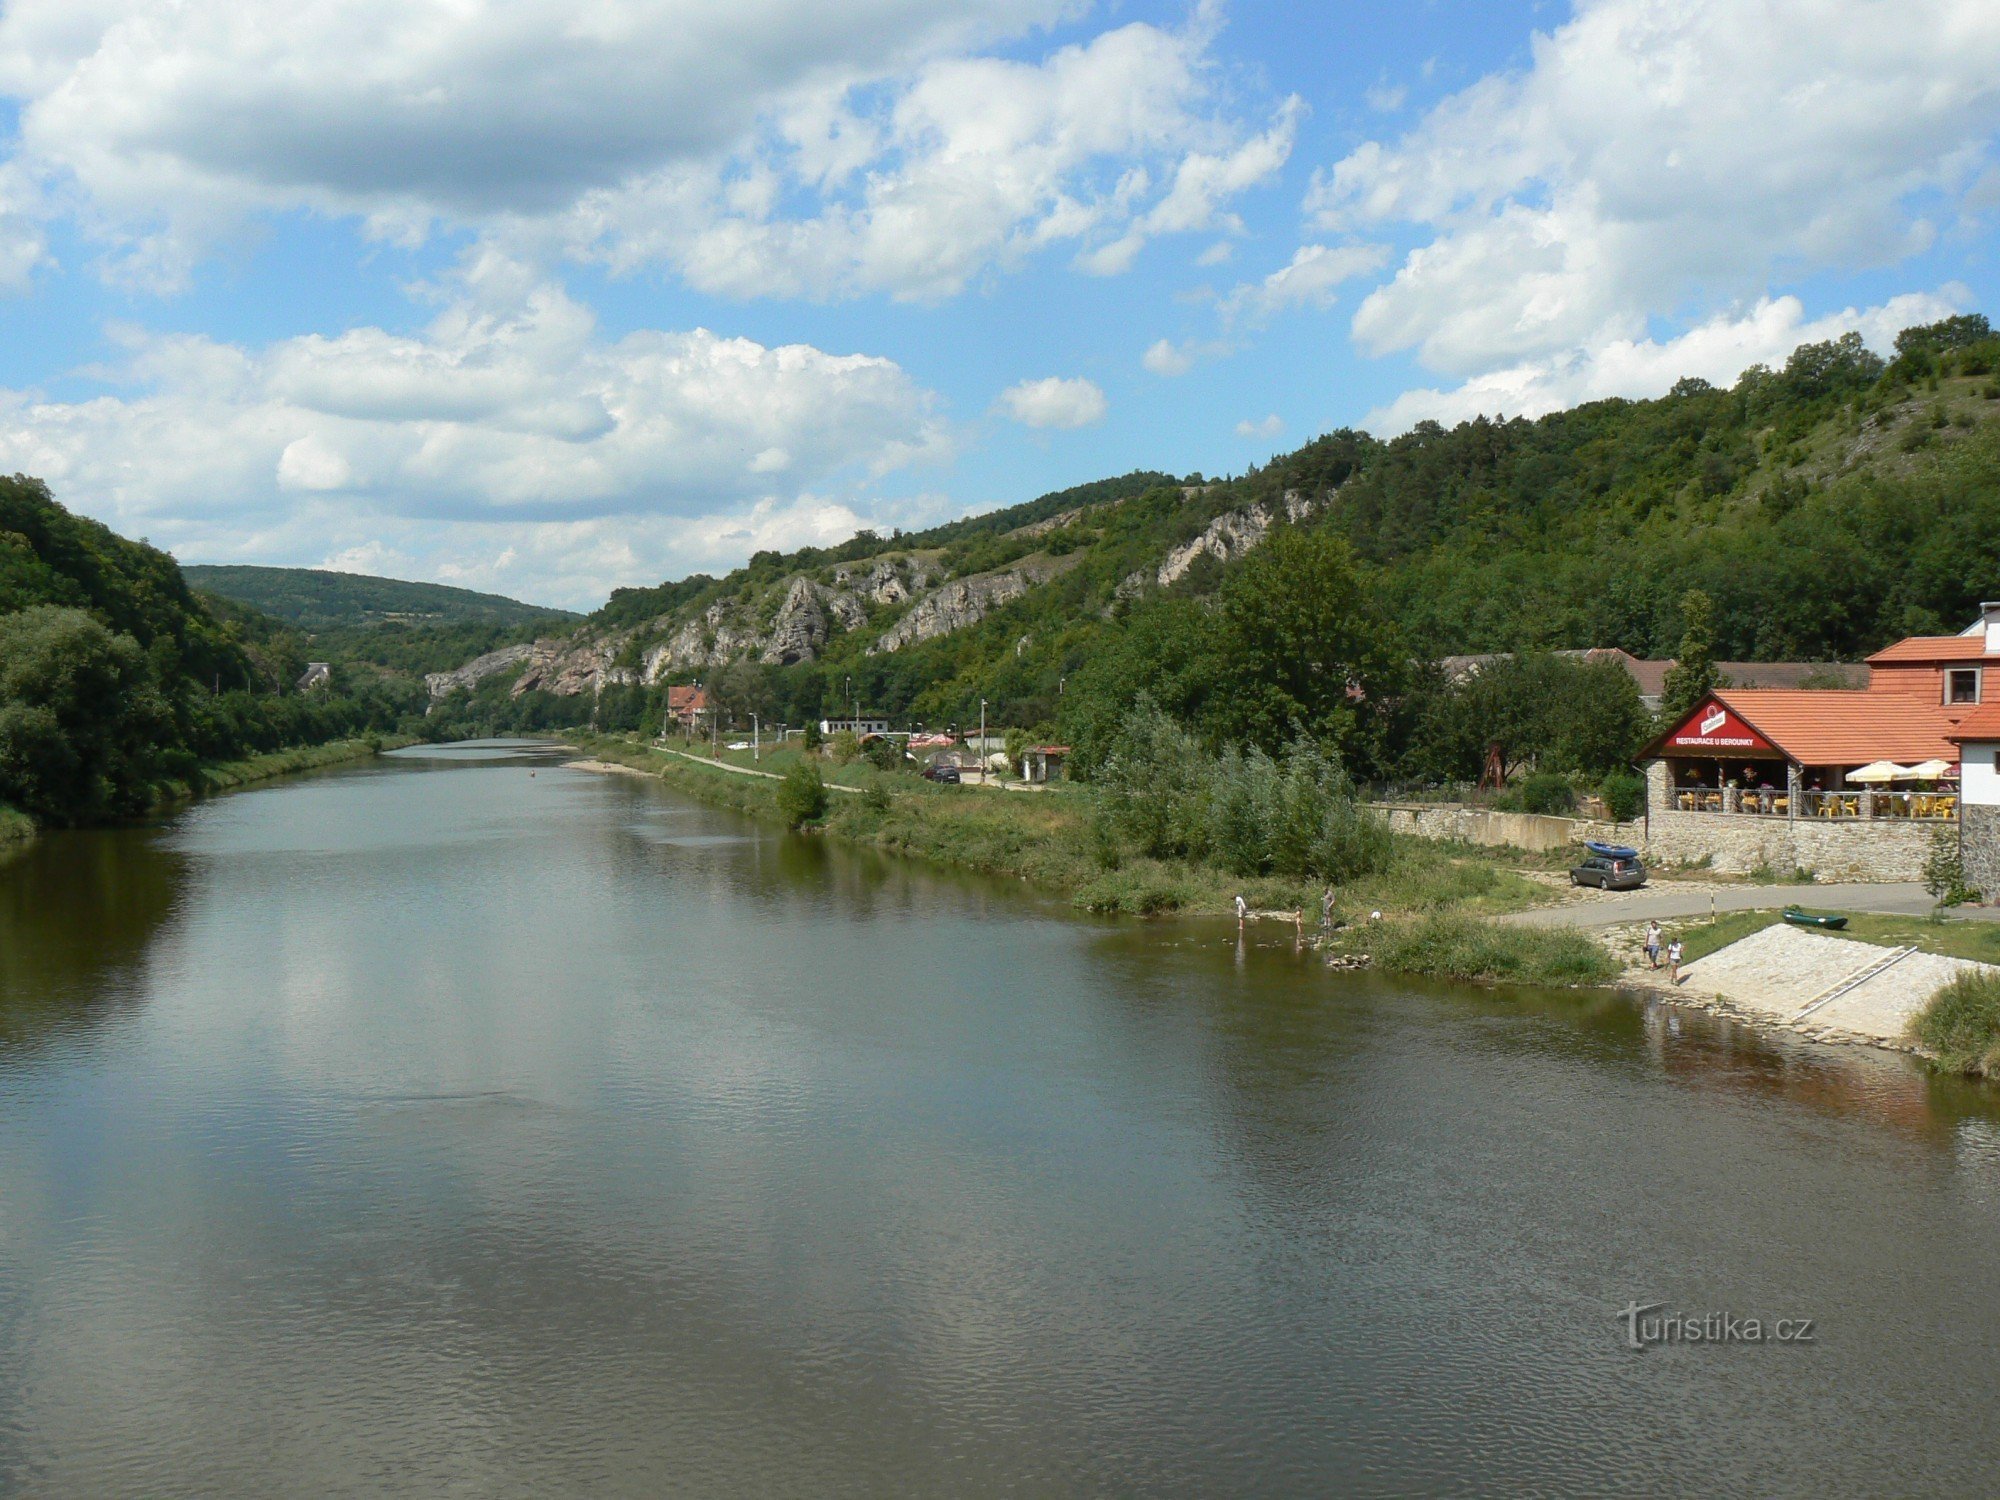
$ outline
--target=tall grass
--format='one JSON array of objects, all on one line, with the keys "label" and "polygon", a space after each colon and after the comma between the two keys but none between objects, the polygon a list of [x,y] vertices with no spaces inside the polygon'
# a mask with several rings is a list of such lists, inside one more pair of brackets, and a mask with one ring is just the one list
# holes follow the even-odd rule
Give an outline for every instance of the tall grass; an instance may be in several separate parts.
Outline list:
[{"label": "tall grass", "polygon": [[1618,967],[1603,945],[1587,934],[1573,929],[1508,926],[1461,914],[1435,913],[1415,920],[1372,924],[1354,934],[1346,946],[1366,952],[1377,966],[1402,972],[1461,979],[1551,985],[1605,984],[1615,977]]},{"label": "tall grass", "polygon": [[1209,754],[1186,731],[1143,696],[1125,716],[1100,776],[1102,814],[1115,831],[1146,856],[1211,865],[1235,877],[1277,876],[1342,882],[1386,871],[1394,861],[1397,842],[1381,820],[1360,804],[1353,784],[1340,764],[1309,742],[1294,743],[1279,760],[1256,748],[1244,753],[1232,745],[1218,755]]},{"label": "tall grass", "polygon": [[1970,1075],[1990,1075],[2000,1072],[2000,975],[1970,969],[1942,987],[1911,1022],[1910,1035],[1915,1043],[1933,1055],[1941,1068]]}]

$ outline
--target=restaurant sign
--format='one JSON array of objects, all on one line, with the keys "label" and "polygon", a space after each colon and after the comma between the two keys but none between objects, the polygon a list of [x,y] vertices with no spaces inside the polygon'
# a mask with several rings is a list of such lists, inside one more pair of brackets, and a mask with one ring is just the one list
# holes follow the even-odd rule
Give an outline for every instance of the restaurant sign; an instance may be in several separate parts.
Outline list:
[{"label": "restaurant sign", "polygon": [[1747,751],[1776,755],[1782,753],[1718,701],[1711,699],[1703,704],[1666,739],[1665,748],[1670,750],[1732,754]]}]

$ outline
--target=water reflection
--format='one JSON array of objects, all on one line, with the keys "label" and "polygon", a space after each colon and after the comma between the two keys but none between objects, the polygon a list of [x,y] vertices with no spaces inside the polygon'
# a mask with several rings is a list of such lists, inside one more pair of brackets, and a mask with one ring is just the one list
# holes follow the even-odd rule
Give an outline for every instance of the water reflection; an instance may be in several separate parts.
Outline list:
[{"label": "water reflection", "polygon": [[0,1059],[62,1033],[99,1024],[142,996],[145,986],[137,973],[148,947],[171,914],[187,862],[149,831],[125,829],[62,834],[35,840],[0,867]]},{"label": "water reflection", "polygon": [[[126,1016],[0,1067],[0,1491],[264,1493],[277,1473],[303,1491],[1240,1492],[1653,1489],[1663,1462],[1691,1490],[1753,1490],[1770,1477],[1868,1491],[1981,1487],[1996,1387],[1983,1329],[2000,1314],[2000,1129],[1985,1091],[1933,1083],[1904,1062],[1773,1040],[1611,996],[1453,987],[1326,971],[1286,928],[1086,921],[1019,887],[769,833],[631,779],[566,771],[540,746],[426,751],[203,805],[160,829],[56,841],[0,873],[0,992],[9,1006]],[[1829,1341],[1807,1358],[1628,1356],[1610,1314],[1631,1298],[1816,1315]]]}]

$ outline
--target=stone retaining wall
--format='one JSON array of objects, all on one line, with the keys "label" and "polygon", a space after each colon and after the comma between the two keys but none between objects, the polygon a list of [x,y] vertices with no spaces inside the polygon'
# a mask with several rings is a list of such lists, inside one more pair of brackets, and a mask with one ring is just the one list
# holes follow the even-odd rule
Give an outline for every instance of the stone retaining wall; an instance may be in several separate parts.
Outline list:
[{"label": "stone retaining wall", "polygon": [[1639,823],[1623,824],[1490,810],[1455,804],[1381,804],[1381,809],[1393,831],[1434,840],[1469,843],[1489,847],[1509,847],[1538,852],[1562,849],[1589,839],[1636,846],[1644,830]]},{"label": "stone retaining wall", "polygon": [[1967,884],[1979,891],[1988,901],[2000,899],[2000,807],[1961,803],[1961,853]]},{"label": "stone retaining wall", "polygon": [[[1424,838],[1543,852],[1563,849],[1590,840],[1632,845],[1657,869],[1703,865],[1719,873],[1744,874],[1763,868],[1786,874],[1801,867],[1823,882],[1918,882],[1936,830],[1952,825],[1896,820],[1851,821],[1799,820],[1730,813],[1686,813],[1672,807],[1664,762],[1648,768],[1650,814],[1643,822],[1615,823],[1496,811],[1454,804],[1381,804],[1381,811],[1394,831]],[[1973,869],[1973,840],[1967,839],[1967,881],[1984,892],[2000,892],[2000,809],[1982,809],[1995,815],[1995,825],[1980,842],[1989,855],[1983,879]]]},{"label": "stone retaining wall", "polygon": [[1666,763],[1656,760],[1647,771],[1650,810],[1642,849],[1655,865],[1702,864],[1720,873],[1746,874],[1761,867],[1784,873],[1803,867],[1819,880],[1841,882],[1904,882],[1921,880],[1924,863],[1937,830],[1950,824],[1885,819],[1850,821],[1785,818],[1723,812],[1684,812],[1673,807]]}]

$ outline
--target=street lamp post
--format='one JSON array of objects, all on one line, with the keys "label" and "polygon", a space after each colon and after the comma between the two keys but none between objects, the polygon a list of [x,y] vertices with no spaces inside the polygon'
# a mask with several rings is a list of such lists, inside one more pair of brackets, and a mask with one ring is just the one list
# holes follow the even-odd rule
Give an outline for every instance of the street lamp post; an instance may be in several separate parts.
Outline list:
[{"label": "street lamp post", "polygon": [[754,711],[751,715],[753,722],[753,762],[760,761],[761,743],[761,733],[759,717]]},{"label": "street lamp post", "polygon": [[980,703],[981,711],[979,746],[979,762],[982,786],[986,785],[988,779],[986,743],[986,718],[987,700],[982,698]]}]

